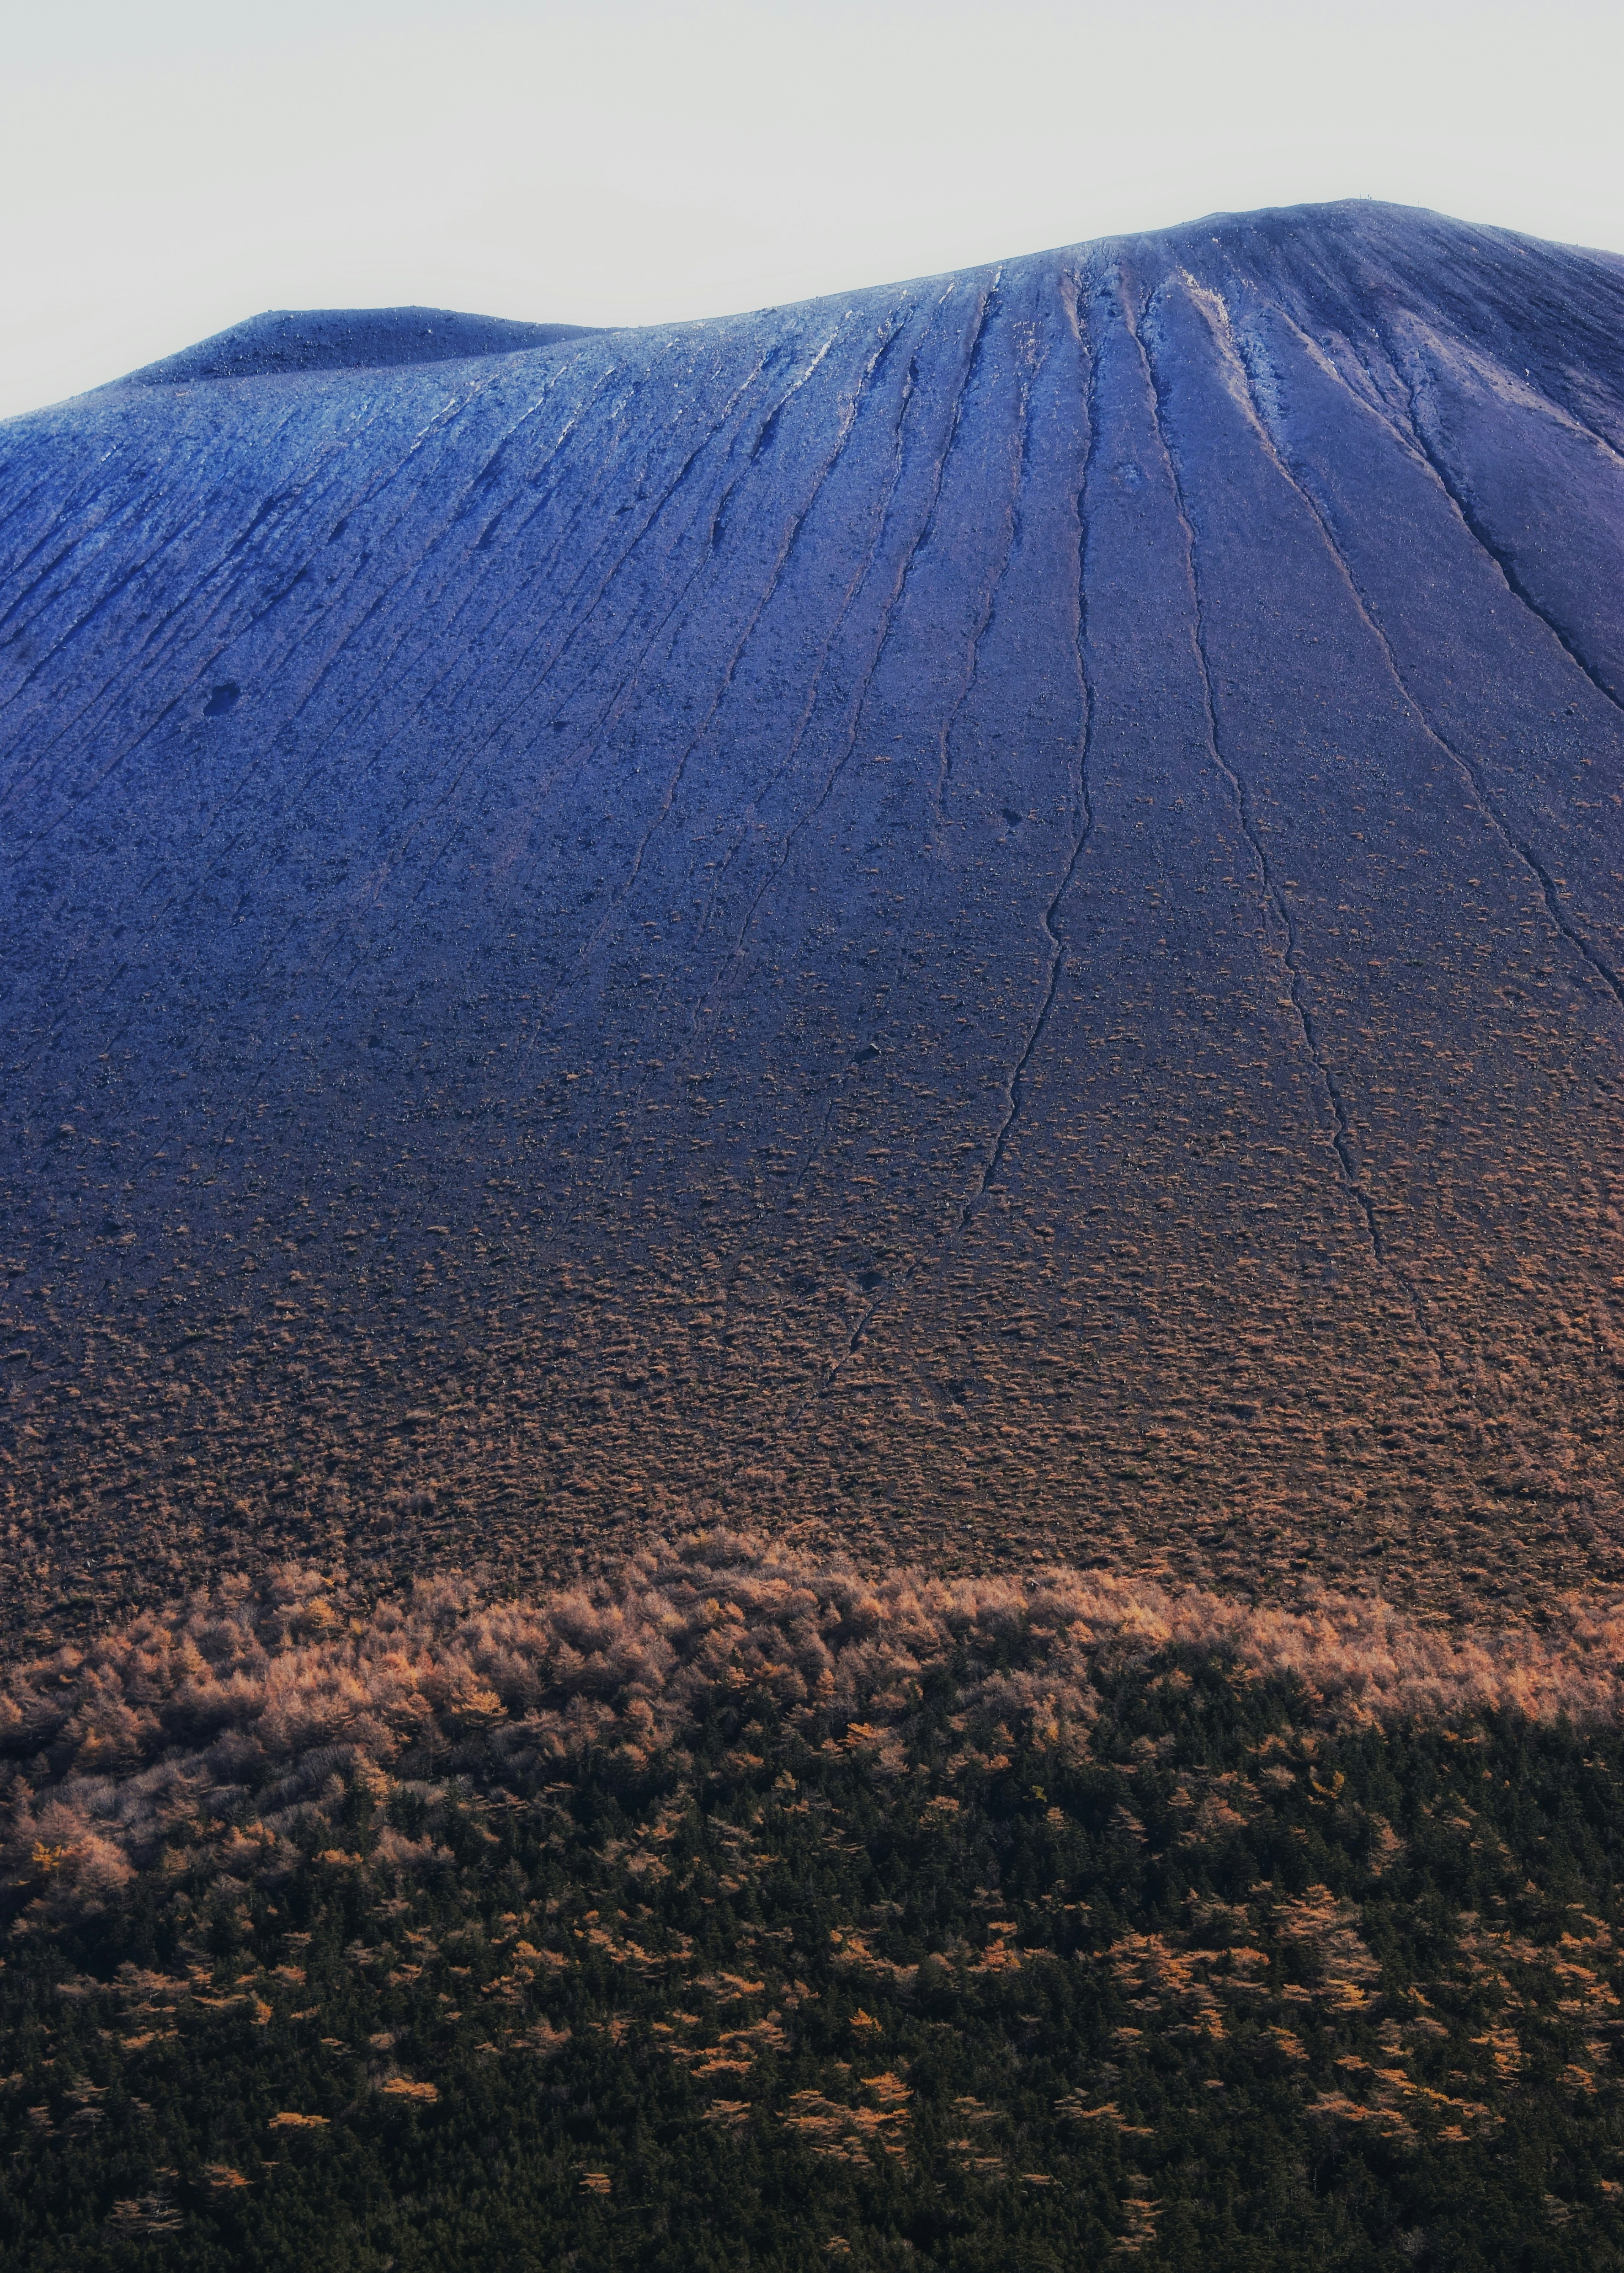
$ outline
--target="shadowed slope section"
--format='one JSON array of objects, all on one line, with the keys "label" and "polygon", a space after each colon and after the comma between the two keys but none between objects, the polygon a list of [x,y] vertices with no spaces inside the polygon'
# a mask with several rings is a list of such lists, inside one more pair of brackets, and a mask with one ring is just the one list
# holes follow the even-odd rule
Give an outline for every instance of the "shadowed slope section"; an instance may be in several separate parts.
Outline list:
[{"label": "shadowed slope section", "polygon": [[539,1566],[703,1497],[807,1534],[973,1563],[1042,1548],[1279,1587],[1312,1572],[1430,1602],[1620,1572],[1624,788],[1614,552],[1624,521],[1624,272],[1610,259],[1368,203],[1230,218],[751,317],[259,386],[109,391],[8,427],[0,533],[0,826],[4,826],[8,1438],[18,1542],[35,1605],[329,1533],[407,1559],[462,1542]]}]

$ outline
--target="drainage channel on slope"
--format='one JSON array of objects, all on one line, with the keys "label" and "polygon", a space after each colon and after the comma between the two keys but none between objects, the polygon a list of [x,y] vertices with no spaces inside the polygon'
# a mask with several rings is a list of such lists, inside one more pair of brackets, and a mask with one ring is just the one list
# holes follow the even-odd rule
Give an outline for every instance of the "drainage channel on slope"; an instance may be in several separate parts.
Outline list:
[{"label": "drainage channel on slope", "polygon": [[[1049,949],[1042,994],[1026,1038],[1005,1085],[1005,1108],[975,1189],[961,1206],[957,1225],[936,1247],[937,1259],[950,1238],[962,1235],[997,1178],[1028,1092],[1027,1073],[1045,1031],[1056,998],[1065,956],[1065,941],[1056,923],[1094,830],[1089,767],[1094,713],[1085,659],[1087,637],[1084,562],[1087,536],[1086,499],[1097,438],[1094,408],[1095,363],[1089,357],[1083,407],[1086,440],[1074,509],[1078,530],[1076,603],[1073,617],[1073,642],[1081,716],[1077,748],[1076,832],[1061,878],[1038,919]],[[861,1347],[876,1317],[917,1276],[922,1264],[875,1297],[851,1333],[845,1355],[828,1369],[817,1395],[831,1395],[844,1365]],[[978,657],[981,632],[974,642]],[[1026,463],[1023,436],[1022,467]]]},{"label": "drainage channel on slope", "polygon": [[[1427,737],[1460,771],[1501,843],[1534,880],[1554,927],[1624,1008],[1624,979],[1574,922],[1561,904],[1556,880],[1532,845],[1512,829],[1477,762],[1438,726],[1410,686],[1387,633],[1358,581],[1325,511],[1284,451],[1268,420],[1252,364],[1252,346],[1243,329],[1232,334],[1237,364],[1245,379],[1252,421],[1279,473],[1300,499],[1346,587],[1359,618],[1382,654],[1390,679]],[[1417,431],[1416,439],[1421,454],[1469,532],[1500,571],[1510,590],[1551,633],[1571,661],[1594,679],[1554,625],[1516,586],[1498,553],[1485,541]],[[1596,682],[1609,701],[1616,699]],[[1412,428],[1416,425],[1412,393]]]},{"label": "drainage channel on slope", "polygon": [[1258,864],[1267,903],[1285,941],[1282,956],[1289,976],[1288,995],[1305,1053],[1314,1068],[1332,1116],[1333,1141],[1345,1194],[1360,1223],[1374,1263],[1403,1291],[1418,1331],[1441,1369],[1441,1354],[1416,1288],[1388,1252],[1380,1225],[1375,1204],[1360,1172],[1350,1118],[1341,1087],[1324,1051],[1306,991],[1297,931],[1284,894],[1281,891],[1252,813],[1244,784],[1223,751],[1218,730],[1195,536],[1187,509],[1184,476],[1167,428],[1162,391],[1154,364],[1137,327],[1131,324],[1146,373],[1158,437],[1167,463],[1185,549],[1192,616],[1192,643],[1199,665],[1209,752],[1214,764],[1231,792],[1238,822]]}]

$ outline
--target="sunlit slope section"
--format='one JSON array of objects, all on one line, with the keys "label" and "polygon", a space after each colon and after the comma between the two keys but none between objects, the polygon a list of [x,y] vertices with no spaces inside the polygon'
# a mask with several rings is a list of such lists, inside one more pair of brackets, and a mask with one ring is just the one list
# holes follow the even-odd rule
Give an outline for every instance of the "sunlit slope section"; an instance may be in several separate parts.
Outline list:
[{"label": "sunlit slope section", "polygon": [[1235,219],[680,330],[600,334],[452,364],[109,391],[4,430],[4,651],[9,1474],[46,1596],[121,1550],[134,1575],[277,1528],[354,1531],[424,1484],[456,1534],[523,1560],[705,1494],[898,1549],[973,1557],[1039,1544],[1284,1581],[1295,1557],[1431,1594],[1616,1568],[1624,1245],[1616,1208],[1624,1071],[1624,701],[1617,566],[1624,513],[1624,273],[1616,262],[1364,203]]}]

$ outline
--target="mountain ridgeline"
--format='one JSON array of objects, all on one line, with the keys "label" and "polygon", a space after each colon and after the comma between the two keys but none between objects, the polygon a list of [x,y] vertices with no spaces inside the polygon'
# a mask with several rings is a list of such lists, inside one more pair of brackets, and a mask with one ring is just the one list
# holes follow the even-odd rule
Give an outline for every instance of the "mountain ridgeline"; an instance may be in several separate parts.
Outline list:
[{"label": "mountain ridgeline", "polygon": [[1236,1587],[1319,1577],[1433,1607],[1623,1574],[1624,1231],[1618,1212],[1624,1044],[1624,262],[1370,202],[1220,218],[887,289],[676,327],[583,334],[412,311],[273,319],[0,431],[5,1437],[15,1615],[41,1620],[287,1545],[545,1565],[710,1503],[791,1538],[962,1568],[1043,1551]]}]

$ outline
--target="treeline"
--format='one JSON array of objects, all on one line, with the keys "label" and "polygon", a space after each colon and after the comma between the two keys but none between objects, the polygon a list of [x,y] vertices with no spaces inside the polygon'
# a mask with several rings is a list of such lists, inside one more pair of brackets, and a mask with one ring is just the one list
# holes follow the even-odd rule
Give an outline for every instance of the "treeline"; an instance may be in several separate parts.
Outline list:
[{"label": "treeline", "polygon": [[[1196,1602],[1124,1601],[1076,1574],[954,1591],[787,1565],[738,1542],[693,1541],[590,1594],[506,1609],[444,1588],[352,1624],[341,1587],[288,1576],[262,1597],[193,1604],[65,1663],[12,1681],[11,1857],[0,1997],[0,2252],[18,2268],[598,2269],[656,2273],[831,2266],[989,2273],[1139,2262],[1195,2273],[1624,2265],[1620,1739],[1613,1715],[1577,1722],[1548,1663],[1548,1714],[1506,1694],[1481,1692],[1496,1646],[1474,1643],[1471,1679],[1425,1710],[1392,1679],[1330,1682],[1334,1628],[1278,1630],[1272,1667],[1253,1625]],[[1353,1611],[1376,1664],[1406,1647],[1403,1630]],[[1577,1622],[1546,1657],[1577,1663],[1589,1647]]]}]

